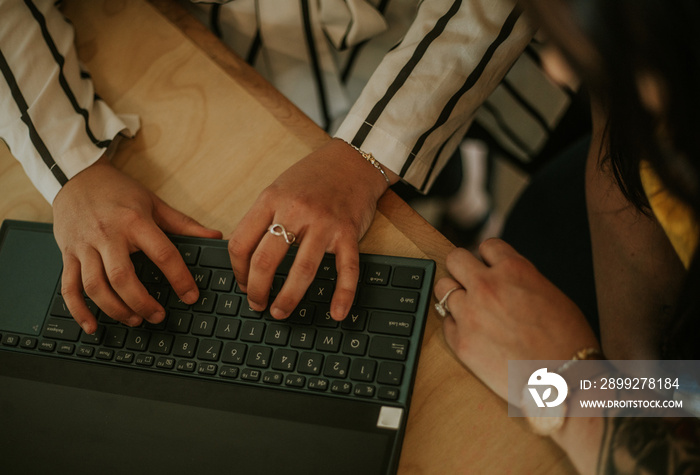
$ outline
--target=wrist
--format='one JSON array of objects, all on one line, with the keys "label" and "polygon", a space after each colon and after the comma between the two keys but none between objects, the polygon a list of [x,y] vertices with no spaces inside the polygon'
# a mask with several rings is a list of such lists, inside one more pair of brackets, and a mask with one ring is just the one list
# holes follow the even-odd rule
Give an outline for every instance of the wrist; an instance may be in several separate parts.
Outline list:
[{"label": "wrist", "polygon": [[367,176],[372,182],[379,183],[379,178],[383,179],[383,183],[376,189],[380,191],[376,198],[378,198],[392,185],[399,181],[400,177],[383,165],[371,152],[365,151],[342,139],[334,137],[333,142],[339,143],[349,156],[351,155],[356,162],[359,159],[363,161],[364,175],[369,175],[368,170],[374,176]]}]

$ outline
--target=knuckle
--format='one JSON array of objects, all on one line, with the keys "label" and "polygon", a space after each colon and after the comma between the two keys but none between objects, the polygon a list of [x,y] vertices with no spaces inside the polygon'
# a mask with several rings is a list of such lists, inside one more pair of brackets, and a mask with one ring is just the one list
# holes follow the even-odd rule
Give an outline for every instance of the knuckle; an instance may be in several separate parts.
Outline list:
[{"label": "knuckle", "polygon": [[230,255],[240,258],[246,256],[248,252],[248,248],[244,244],[238,237],[234,235],[230,239],[228,243],[228,250]]},{"label": "knuckle", "polygon": [[264,273],[272,272],[276,269],[277,263],[273,255],[263,250],[259,250],[255,252],[251,261],[251,265],[260,271]]},{"label": "knuckle", "polygon": [[102,278],[97,276],[85,276],[83,280],[83,288],[88,295],[93,295],[101,293],[106,288],[106,284]]},{"label": "knuckle", "polygon": [[298,275],[308,280],[317,274],[318,266],[313,260],[303,258],[297,258],[294,262],[294,267]]},{"label": "knuckle", "polygon": [[174,246],[168,242],[159,245],[154,249],[153,254],[149,256],[154,263],[159,267],[171,260],[176,258],[178,253]]},{"label": "knuckle", "polygon": [[120,287],[125,285],[132,279],[133,269],[126,266],[121,265],[110,268],[107,272],[107,276],[109,281],[113,287]]}]

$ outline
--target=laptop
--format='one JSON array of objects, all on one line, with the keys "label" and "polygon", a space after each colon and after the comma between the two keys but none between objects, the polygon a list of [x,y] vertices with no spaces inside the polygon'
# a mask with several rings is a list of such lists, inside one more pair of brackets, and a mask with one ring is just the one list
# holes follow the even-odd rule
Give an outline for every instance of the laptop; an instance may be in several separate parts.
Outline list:
[{"label": "laptop", "polygon": [[[161,324],[129,328],[106,317],[90,299],[87,304],[99,320],[99,331],[87,336],[72,319],[60,294],[61,255],[49,224],[7,220],[0,226],[0,464],[4,473],[59,473],[142,474],[167,473],[317,474],[390,474],[397,470],[436,265],[430,260],[362,254],[356,302],[345,322],[337,323],[327,313],[336,275],[332,256],[325,257],[304,300],[289,319],[275,322],[267,312],[253,312],[233,278],[225,241],[172,236],[200,289],[200,301],[188,307],[174,295],[159,270],[140,252],[132,256],[138,274],[153,296],[167,308],[167,319]],[[295,255],[293,247],[276,274],[271,294],[279,291]]]}]

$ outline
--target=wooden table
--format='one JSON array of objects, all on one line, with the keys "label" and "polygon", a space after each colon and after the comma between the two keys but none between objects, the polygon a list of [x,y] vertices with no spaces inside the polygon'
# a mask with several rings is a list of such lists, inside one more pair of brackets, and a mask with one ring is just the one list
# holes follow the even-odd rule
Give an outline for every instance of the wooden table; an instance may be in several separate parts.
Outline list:
[{"label": "wooden table", "polygon": [[[152,0],[150,4],[140,0],[72,0],[64,10],[76,27],[79,56],[90,70],[98,93],[118,112],[138,113],[143,125],[135,139],[123,141],[112,163],[156,192],[164,201],[228,236],[262,189],[290,165],[329,139],[327,135],[247,65],[233,54],[178,4],[165,0]],[[428,317],[399,473],[551,473],[574,472],[564,454],[550,441],[531,434],[523,420],[507,417],[507,404],[489,390],[454,358],[444,341],[439,317],[433,310]],[[372,226],[360,244],[361,251],[433,258],[438,264],[437,278],[445,275],[444,258],[453,246],[391,191],[382,198]],[[51,209],[27,179],[19,165],[4,146],[0,150],[0,217],[51,222]]]}]

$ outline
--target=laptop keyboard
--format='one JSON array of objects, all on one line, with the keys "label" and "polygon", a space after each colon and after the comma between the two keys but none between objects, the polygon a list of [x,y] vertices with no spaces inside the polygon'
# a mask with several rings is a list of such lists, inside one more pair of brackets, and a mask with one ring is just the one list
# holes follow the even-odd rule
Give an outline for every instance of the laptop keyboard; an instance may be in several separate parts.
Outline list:
[{"label": "laptop keyboard", "polygon": [[[305,297],[287,320],[274,320],[268,312],[255,312],[248,306],[246,296],[235,282],[225,242],[176,236],[172,238],[191,271],[200,291],[199,301],[192,305],[184,304],[169,286],[159,269],[141,253],[132,256],[137,273],[152,295],[166,310],[166,320],[156,325],[145,323],[137,328],[128,327],[109,318],[89,299],[87,305],[98,319],[98,331],[92,335],[85,334],[72,318],[60,293],[60,283],[39,336],[2,334],[1,345],[61,357],[241,384],[263,385],[287,390],[321,393],[336,397],[406,403],[415,372],[434,274],[434,262],[427,260],[363,254],[355,304],[346,319],[340,323],[331,319],[329,310],[336,277],[334,257],[326,255]],[[295,248],[291,248],[275,275],[270,300],[280,291],[293,261]]]}]

